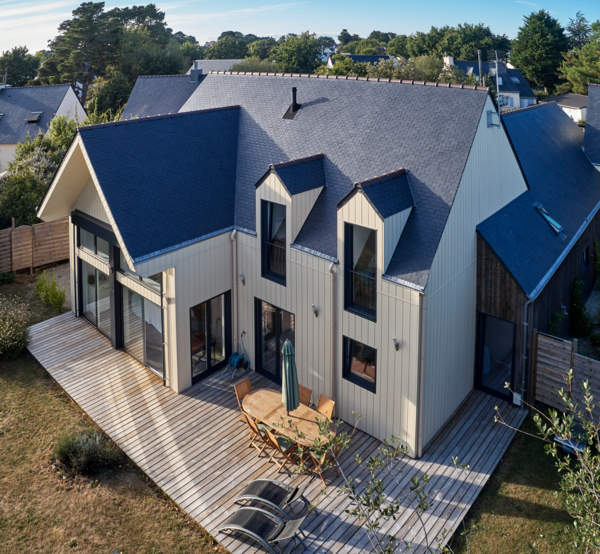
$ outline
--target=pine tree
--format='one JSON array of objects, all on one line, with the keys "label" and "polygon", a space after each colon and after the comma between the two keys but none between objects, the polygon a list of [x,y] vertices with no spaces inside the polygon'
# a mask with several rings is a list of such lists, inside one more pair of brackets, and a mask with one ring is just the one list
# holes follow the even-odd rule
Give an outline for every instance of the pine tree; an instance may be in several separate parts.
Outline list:
[{"label": "pine tree", "polygon": [[600,83],[600,20],[592,25],[592,32],[588,38],[588,43],[583,46],[579,49],[568,53],[564,56],[564,60],[560,68],[560,76],[567,81],[565,89],[571,90],[577,94],[588,94],[588,83]]},{"label": "pine tree", "polygon": [[512,43],[510,60],[521,72],[529,84],[541,86],[546,90],[553,88],[559,83],[558,69],[562,61],[562,54],[568,51],[569,41],[558,21],[552,17],[543,9],[524,18],[524,24],[519,30],[517,37]]}]

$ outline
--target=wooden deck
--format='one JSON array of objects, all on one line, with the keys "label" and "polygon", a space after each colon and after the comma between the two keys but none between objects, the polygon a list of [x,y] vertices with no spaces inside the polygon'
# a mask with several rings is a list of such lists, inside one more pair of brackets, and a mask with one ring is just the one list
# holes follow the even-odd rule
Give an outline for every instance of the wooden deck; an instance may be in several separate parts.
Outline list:
[{"label": "wooden deck", "polygon": [[[85,321],[67,313],[32,327],[29,351],[80,406],[166,494],[225,546],[235,554],[259,552],[254,544],[216,533],[217,528],[231,512],[235,496],[250,479],[268,477],[284,480],[290,479],[248,446],[248,432],[238,420],[238,408],[232,384],[214,376],[178,395],[165,387],[160,379],[124,352],[112,350],[109,341]],[[514,435],[514,431],[493,422],[494,406],[499,405],[506,421],[519,428],[526,413],[481,392],[473,392],[419,460],[405,460],[401,485],[391,483],[385,492],[395,498],[407,491],[411,477],[425,473],[431,476],[430,486],[434,499],[434,508],[423,516],[430,539],[446,528],[451,536],[493,471]],[[344,513],[349,501],[339,490],[341,478],[329,481],[327,497],[319,493],[322,486],[320,479],[313,480],[306,494],[318,508],[318,515],[310,515],[305,525],[310,552],[355,553],[371,550],[364,529]],[[407,505],[396,521],[383,526],[382,533],[423,545],[423,531],[411,507]],[[354,455],[360,452],[363,459],[376,452],[379,442],[365,433],[358,432],[342,458],[343,470],[360,478],[365,474],[355,470]],[[252,371],[251,380],[254,388],[275,386]],[[472,470],[460,473],[450,462],[455,456]]]}]

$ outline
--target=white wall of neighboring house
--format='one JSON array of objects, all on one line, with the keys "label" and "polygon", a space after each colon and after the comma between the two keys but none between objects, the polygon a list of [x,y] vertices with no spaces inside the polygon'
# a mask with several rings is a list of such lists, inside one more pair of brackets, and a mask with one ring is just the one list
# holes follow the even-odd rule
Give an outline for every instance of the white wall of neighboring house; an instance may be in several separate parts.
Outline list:
[{"label": "white wall of neighboring house", "polygon": [[15,154],[16,150],[17,144],[0,144],[0,173],[7,171],[8,167],[8,163],[12,160]]},{"label": "white wall of neighboring house", "polygon": [[58,116],[67,116],[72,119],[75,119],[78,123],[84,120],[86,116],[84,108],[72,88],[69,88],[55,115]]},{"label": "white wall of neighboring house", "polygon": [[425,290],[426,297],[425,366],[423,392],[424,435],[422,444],[426,445],[473,388],[474,374],[476,327],[477,258],[476,226],[525,191],[527,187],[503,127],[487,127],[487,110],[495,110],[489,97],[484,108],[467,163],[431,268],[428,283]]},{"label": "white wall of neighboring house", "polygon": [[586,121],[586,108],[572,108],[564,106],[560,106],[563,111],[576,122],[581,120]]}]

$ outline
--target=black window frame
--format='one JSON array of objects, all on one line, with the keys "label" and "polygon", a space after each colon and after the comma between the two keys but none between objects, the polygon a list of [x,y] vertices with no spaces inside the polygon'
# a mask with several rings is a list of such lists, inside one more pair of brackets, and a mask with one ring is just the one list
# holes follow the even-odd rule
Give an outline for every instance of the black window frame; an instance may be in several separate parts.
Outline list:
[{"label": "black window frame", "polygon": [[353,229],[355,226],[364,228],[375,233],[375,257],[377,260],[377,231],[366,227],[349,223],[345,223],[344,230],[344,309],[349,312],[374,322],[377,322],[377,268],[374,277],[371,277],[361,274],[364,279],[368,279],[373,281],[373,304],[374,308],[372,310],[366,307],[354,303],[352,299],[352,293],[353,275],[358,273],[353,271],[352,267],[353,253]]},{"label": "black window frame", "polygon": [[[372,393],[376,394],[378,366],[377,361],[377,349],[355,339],[352,339],[346,336],[343,336],[343,356],[342,361],[343,365],[342,376],[344,379]],[[371,348],[375,353],[375,375],[373,383],[351,372],[351,364],[353,347],[355,343],[359,344],[365,347]]]},{"label": "black window frame", "polygon": [[[227,291],[203,301],[189,307],[189,309],[190,366],[190,373],[192,381],[192,385],[194,385],[218,371],[226,367],[232,354],[232,324],[231,301],[231,291]],[[192,332],[192,310],[202,304],[206,304],[206,319],[210,321],[210,302],[220,296],[224,296],[225,310],[226,319],[225,324],[225,359],[212,366],[210,363],[210,356],[207,356],[207,369],[196,376],[193,375],[193,357],[191,340]]]},{"label": "black window frame", "polygon": [[[288,217],[286,205],[261,199],[261,273],[263,277],[283,286],[286,286],[287,254],[287,217]],[[286,212],[286,231],[285,246],[276,245],[267,240],[271,235],[270,221],[272,223],[272,217],[269,217],[269,210],[272,210],[274,205],[283,206]],[[269,257],[270,250],[267,245],[277,248],[283,249],[283,265],[284,275],[272,271]]]}]

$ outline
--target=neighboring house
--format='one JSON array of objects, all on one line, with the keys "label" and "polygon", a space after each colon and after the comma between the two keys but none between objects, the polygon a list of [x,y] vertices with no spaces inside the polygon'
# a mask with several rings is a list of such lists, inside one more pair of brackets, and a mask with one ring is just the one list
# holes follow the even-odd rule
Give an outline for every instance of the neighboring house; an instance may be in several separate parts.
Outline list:
[{"label": "neighboring house", "polygon": [[325,62],[328,61],[329,57],[335,55],[337,52],[337,45],[332,46],[334,47],[326,47],[322,50],[321,55],[321,60]]},{"label": "neighboring house", "polygon": [[[554,103],[547,103],[506,113],[502,118],[524,172],[529,188],[526,192],[478,226],[478,274],[480,279],[477,306],[479,321],[479,374],[483,386],[498,390],[508,381],[516,383],[518,393],[529,390],[529,383],[522,364],[531,355],[529,346],[533,329],[547,333],[552,322],[558,326],[559,334],[568,336],[569,323],[568,310],[572,283],[577,279],[583,280],[582,292],[585,300],[594,288],[596,278],[592,262],[594,238],[600,236],[600,176],[582,150],[584,131]],[[507,364],[503,378],[494,380],[501,364]]]},{"label": "neighboring house", "polygon": [[234,65],[243,61],[243,59],[219,59],[211,60],[204,59],[200,60],[195,60],[190,68],[186,74],[189,75],[193,69],[201,69],[203,74],[209,73],[212,71],[229,71]]},{"label": "neighboring house", "polygon": [[[281,382],[281,345],[288,337],[295,345],[299,381],[313,390],[313,399],[324,394],[336,400],[336,416],[351,422],[354,409],[363,415],[360,428],[381,439],[394,435],[407,445],[411,456],[419,456],[473,389],[477,330],[477,226],[529,190],[505,128],[498,125],[494,102],[487,88],[471,86],[318,76],[211,73],[203,77],[178,114],[158,116],[170,108],[166,89],[157,90],[152,116],[80,128],[37,213],[45,222],[70,215],[72,310],[110,338],[113,348],[122,348],[164,378],[165,385],[180,393],[226,365],[232,352],[246,350],[253,369],[275,382]],[[156,78],[140,78],[129,102],[146,95]],[[180,77],[162,81],[177,88]],[[299,106],[290,103],[295,88]]]},{"label": "neighboring house", "polygon": [[20,87],[0,86],[0,173],[5,172],[16,151],[17,144],[24,141],[27,135],[34,139],[39,132],[45,133],[50,122],[55,116],[67,115],[71,118],[81,121],[86,115],[84,110],[70,84],[29,87]]},{"label": "neighboring house", "polygon": [[[366,63],[375,64],[382,60],[395,59],[391,56],[385,55],[374,56],[356,55],[344,53],[339,53],[339,55],[343,55],[349,57],[355,63]],[[336,61],[333,57],[334,53],[328,56],[327,63],[327,67],[331,69],[334,65]]]},{"label": "neighboring house", "polygon": [[586,121],[586,113],[588,98],[588,96],[571,93],[567,93],[565,94],[559,95],[545,99],[540,101],[541,103],[556,102],[570,118],[576,122],[581,120]]},{"label": "neighboring house", "polygon": [[585,152],[592,164],[600,171],[600,85],[590,83],[588,86],[588,107],[586,108],[587,116],[584,137],[584,146]]},{"label": "neighboring house", "polygon": [[[489,75],[499,93],[500,97],[501,105],[506,107],[523,108],[528,106],[537,104],[537,97],[522,75],[520,71],[502,63],[498,63],[498,76],[495,75],[496,71],[496,63],[482,62],[482,69],[484,76]],[[453,56],[445,56],[444,61],[446,65],[455,66],[462,70],[468,75],[472,74],[476,76],[478,83],[480,78],[479,71],[479,63],[476,61],[454,61]]]}]

